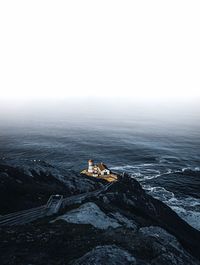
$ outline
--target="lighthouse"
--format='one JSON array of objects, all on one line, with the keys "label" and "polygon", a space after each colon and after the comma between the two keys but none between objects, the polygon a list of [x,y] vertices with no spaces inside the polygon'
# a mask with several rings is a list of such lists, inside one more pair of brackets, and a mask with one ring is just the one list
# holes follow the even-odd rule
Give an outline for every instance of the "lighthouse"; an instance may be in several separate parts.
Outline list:
[{"label": "lighthouse", "polygon": [[118,175],[114,173],[102,162],[98,164],[94,164],[94,161],[90,159],[89,161],[88,159],[88,168],[85,169],[80,172],[80,173],[85,175],[89,177],[95,177],[101,179],[103,179],[109,182],[117,181],[118,179]]},{"label": "lighthouse", "polygon": [[88,163],[88,171],[89,173],[93,173],[93,166],[94,168],[93,160],[89,160]]}]

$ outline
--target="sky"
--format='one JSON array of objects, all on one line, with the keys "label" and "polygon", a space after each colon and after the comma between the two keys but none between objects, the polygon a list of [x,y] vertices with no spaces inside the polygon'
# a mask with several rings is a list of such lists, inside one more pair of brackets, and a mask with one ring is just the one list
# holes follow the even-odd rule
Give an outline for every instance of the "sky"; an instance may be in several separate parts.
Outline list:
[{"label": "sky", "polygon": [[162,1],[158,0],[124,1],[113,0],[89,1],[65,1],[37,0],[31,1],[23,0],[13,1],[8,0],[0,2],[0,103],[10,104],[38,100],[78,100],[82,99],[102,101],[107,100],[132,100],[145,102],[180,101],[187,102],[200,101],[200,2],[195,0],[174,0]]}]

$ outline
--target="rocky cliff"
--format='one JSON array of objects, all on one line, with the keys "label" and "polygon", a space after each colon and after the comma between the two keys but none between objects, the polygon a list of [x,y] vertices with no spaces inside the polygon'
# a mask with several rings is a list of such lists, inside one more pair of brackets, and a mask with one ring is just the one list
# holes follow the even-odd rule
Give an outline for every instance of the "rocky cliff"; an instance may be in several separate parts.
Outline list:
[{"label": "rocky cliff", "polygon": [[[58,215],[44,218],[23,226],[8,227],[0,228],[0,264],[18,264],[22,265],[29,264],[53,264],[62,265],[66,264],[77,265],[123,264],[154,265],[187,265],[198,265],[200,257],[200,249],[199,245],[200,239],[200,232],[191,227],[166,205],[145,193],[145,192],[137,181],[127,175],[122,175],[119,180],[97,196],[91,197],[69,206],[62,210]],[[39,193],[38,188],[40,183],[42,188],[41,192],[47,195],[51,192],[62,193],[66,196],[73,194],[95,189],[106,184],[92,178],[88,179],[75,174],[69,177],[59,174],[59,178],[55,173],[57,169],[53,169],[52,174],[48,174],[40,170],[39,175],[32,171],[31,181],[27,183],[27,187],[34,186],[34,193],[38,196]],[[20,186],[26,183],[25,176],[31,175],[24,171],[24,175],[19,174],[20,170],[4,164],[1,168],[1,183],[7,183],[8,179],[12,184],[15,180]],[[2,185],[0,188],[9,190],[9,185]],[[12,190],[18,190],[18,186],[13,185]],[[46,182],[45,178],[49,179],[49,184],[41,184]],[[78,178],[80,178],[80,187],[78,184]],[[12,199],[8,203],[13,204]],[[31,206],[33,203],[30,198]],[[16,181],[16,179],[23,182]]]}]

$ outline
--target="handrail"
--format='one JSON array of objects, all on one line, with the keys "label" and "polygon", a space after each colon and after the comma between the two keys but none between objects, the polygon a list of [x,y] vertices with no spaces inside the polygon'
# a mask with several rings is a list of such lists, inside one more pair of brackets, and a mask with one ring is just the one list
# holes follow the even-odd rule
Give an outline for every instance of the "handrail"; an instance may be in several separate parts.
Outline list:
[{"label": "handrail", "polygon": [[85,193],[83,193],[76,195],[64,198],[63,199],[63,195],[58,195],[61,197],[56,198],[56,195],[51,195],[46,204],[41,206],[29,209],[16,212],[7,214],[2,216],[0,216],[0,226],[7,225],[14,225],[21,224],[33,221],[41,217],[50,215],[54,214],[58,212],[61,206],[64,207],[66,204],[71,202],[74,203],[78,200],[83,200],[91,196],[97,195],[104,191],[106,191],[112,184],[113,183],[109,183],[102,188],[100,189]]}]

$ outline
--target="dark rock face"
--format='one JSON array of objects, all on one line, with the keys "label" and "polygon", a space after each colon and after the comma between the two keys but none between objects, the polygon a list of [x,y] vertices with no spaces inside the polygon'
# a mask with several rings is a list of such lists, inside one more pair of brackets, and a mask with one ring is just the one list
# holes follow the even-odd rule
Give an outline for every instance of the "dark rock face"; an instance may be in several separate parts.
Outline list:
[{"label": "dark rock face", "polygon": [[[50,265],[77,264],[85,264],[89,265],[100,264],[117,264],[158,265],[199,265],[200,263],[185,250],[176,239],[164,230],[157,227],[147,227],[134,231],[125,227],[104,230],[96,228],[90,225],[76,224],[68,223],[64,221],[57,221],[50,224],[48,219],[41,222],[37,222],[21,227],[10,227],[6,229],[0,229],[0,235],[1,239],[0,246],[0,265],[14,265],[18,264],[22,265],[33,264],[41,265],[46,264]],[[104,263],[105,259],[113,262]],[[116,263],[119,259],[120,263]]]},{"label": "dark rock face", "polygon": [[131,254],[124,250],[114,245],[107,245],[105,246],[98,246],[73,263],[73,265],[87,265],[91,264],[91,265],[95,264],[96,265],[108,264],[113,265],[119,265],[123,264],[124,265],[132,265],[136,264],[136,260],[135,259]]},{"label": "dark rock face", "polygon": [[138,182],[126,175],[119,181],[121,182],[116,183],[110,188],[111,194],[108,194],[108,200],[116,205],[120,205],[120,207],[124,207],[131,212],[141,216],[151,221],[152,224],[159,226],[166,230],[170,233],[174,235],[183,245],[186,249],[190,251],[193,255],[200,259],[200,232],[193,228],[183,220],[170,208],[159,200],[153,198],[145,193]]},{"label": "dark rock face", "polygon": [[39,175],[34,173],[34,177],[24,173],[20,169],[12,167],[5,165],[0,165],[0,209],[3,214],[11,212],[30,208],[41,205],[46,203],[48,199],[51,194],[60,193],[64,192],[64,185],[57,180],[51,175],[48,176],[44,174]]},{"label": "dark rock face", "polygon": [[[161,228],[151,226],[153,227],[145,227],[140,229],[134,236],[134,237],[128,246],[122,245],[125,249],[129,248],[129,252],[114,245],[107,246],[99,246],[95,248],[91,251],[87,253],[72,264],[74,265],[85,264],[90,265],[97,264],[140,264],[146,265],[150,264],[155,265],[164,265],[168,264],[173,265],[179,264],[184,265],[189,264],[193,265],[197,265],[199,263],[194,259],[187,253],[176,239],[176,238],[171,235]],[[128,236],[125,231],[121,230],[128,239],[131,240],[131,237]],[[132,256],[134,252],[135,257]],[[120,231],[118,229],[117,233]]]},{"label": "dark rock face", "polygon": [[175,237],[168,233],[163,229],[159,227],[156,227],[153,226],[149,227],[140,228],[139,233],[142,239],[142,240],[146,242],[146,244],[151,244],[152,257],[151,264],[159,265],[162,264],[196,264],[195,260],[191,259],[190,255],[186,252],[184,250],[180,243],[179,243]]},{"label": "dark rock face", "polygon": [[45,204],[49,198],[53,194],[61,194],[65,196],[69,196],[75,194],[82,193],[93,190],[97,189],[102,186],[101,182],[96,181],[96,182],[82,176],[75,174],[64,174],[67,172],[61,172],[57,169],[50,165],[42,161],[34,161],[23,165],[17,164],[14,165],[9,161],[2,164],[0,164],[0,215],[16,211],[27,209]]},{"label": "dark rock face", "polygon": [[[108,189],[104,189],[98,196],[89,197],[80,202],[66,207],[59,215],[48,217],[23,226],[9,227],[0,228],[0,265],[8,265],[25,265],[29,264],[40,265],[46,264],[53,265],[105,264],[168,265],[200,265],[199,259],[200,247],[200,232],[191,227],[167,206],[163,203],[146,194],[138,182],[125,174],[117,182],[112,184]],[[43,200],[54,192],[63,194],[67,196],[101,187],[105,183],[73,174],[66,178],[53,167],[51,171],[33,170],[29,173],[29,169],[23,170],[9,165],[0,165],[0,196],[8,198],[7,205],[11,209],[24,206],[23,202],[25,198],[28,205],[41,204],[37,197],[43,195]],[[17,203],[14,202],[15,196]],[[14,194],[12,198],[9,197]]]}]

